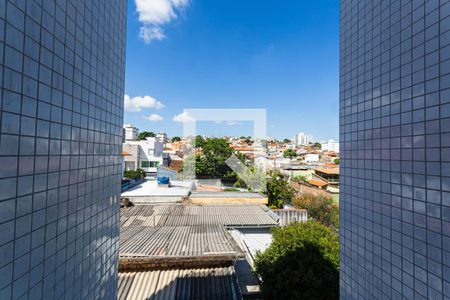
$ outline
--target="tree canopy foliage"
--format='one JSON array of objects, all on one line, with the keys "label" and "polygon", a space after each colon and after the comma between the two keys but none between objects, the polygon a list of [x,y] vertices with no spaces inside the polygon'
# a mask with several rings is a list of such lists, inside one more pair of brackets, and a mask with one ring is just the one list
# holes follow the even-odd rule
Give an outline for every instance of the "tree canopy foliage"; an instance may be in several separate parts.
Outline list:
[{"label": "tree canopy foliage", "polygon": [[288,157],[292,159],[292,158],[297,156],[297,154],[295,150],[291,149],[288,149],[284,151],[283,155],[284,157]]},{"label": "tree canopy foliage", "polygon": [[265,192],[268,196],[268,203],[271,208],[280,208],[286,203],[291,203],[295,195],[295,190],[290,186],[288,182],[280,172],[273,172],[271,176],[266,183],[266,192]]},{"label": "tree canopy foliage", "polygon": [[173,136],[175,137],[172,137],[171,142],[174,142],[181,141],[181,138],[177,136]]},{"label": "tree canopy foliage", "polygon": [[[251,190],[251,187],[259,187],[259,189],[255,191],[261,191],[265,188],[266,184],[266,173],[260,168],[254,166],[250,166],[241,173],[234,184],[235,187],[244,188]],[[250,187],[248,185],[249,183]]]},{"label": "tree canopy foliage", "polygon": [[124,173],[124,177],[132,179],[139,179],[144,178],[146,177],[146,173],[145,171],[141,169],[136,169],[138,170],[133,170],[125,171]]},{"label": "tree canopy foliage", "polygon": [[232,173],[231,169],[226,165],[225,161],[233,154],[233,150],[225,139],[221,138],[209,138],[203,141],[201,153],[195,155],[196,173],[197,175],[201,175],[209,177],[222,178],[229,177]]},{"label": "tree canopy foliage", "polygon": [[199,135],[198,134],[195,138],[195,147],[199,148],[203,148],[203,147],[206,142],[205,138],[203,136]]},{"label": "tree canopy foliage", "polygon": [[317,196],[312,194],[304,193],[296,196],[293,202],[294,207],[299,208],[307,209],[309,217],[326,226],[330,226],[336,229],[339,227],[339,211],[338,207],[332,198],[319,195]]},{"label": "tree canopy foliage", "polygon": [[139,133],[138,138],[138,140],[144,140],[148,137],[156,137],[156,134],[155,133],[150,131],[151,132],[147,131],[142,131],[144,132]]},{"label": "tree canopy foliage", "polygon": [[327,227],[313,221],[303,223],[293,223],[283,228],[274,228],[273,233],[273,241],[269,248],[262,253],[258,253],[255,260],[255,273],[262,278],[262,291],[265,299],[339,299],[339,247],[338,236]]}]

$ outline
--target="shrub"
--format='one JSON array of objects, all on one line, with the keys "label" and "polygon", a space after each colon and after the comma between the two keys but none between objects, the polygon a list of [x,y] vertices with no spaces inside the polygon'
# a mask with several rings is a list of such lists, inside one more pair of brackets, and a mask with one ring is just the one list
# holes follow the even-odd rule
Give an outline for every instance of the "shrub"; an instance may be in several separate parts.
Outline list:
[{"label": "shrub", "polygon": [[136,169],[138,170],[133,170],[125,171],[124,173],[124,177],[134,179],[138,179],[145,178],[146,174],[145,171],[141,169]]},{"label": "shrub", "polygon": [[293,223],[283,228],[274,228],[273,233],[273,242],[265,252],[257,254],[255,261],[255,273],[262,278],[262,291],[265,299],[339,299],[339,247],[338,236],[329,228],[313,221],[304,223]]},{"label": "shrub", "polygon": [[298,175],[296,177],[295,175],[292,179],[292,181],[299,182],[308,182],[308,178],[306,176]]},{"label": "shrub", "polygon": [[278,172],[274,172],[268,180],[267,178],[266,189],[265,195],[266,193],[268,197],[268,203],[269,207],[274,208],[279,208],[283,207],[283,205],[287,203],[291,203],[295,195],[295,191],[289,184],[287,180],[285,180],[283,175]]},{"label": "shrub", "polygon": [[225,192],[239,192],[240,190],[236,188],[233,188],[227,187],[222,190]]},{"label": "shrub", "polygon": [[308,210],[308,216],[312,218],[322,224],[328,226],[333,226],[336,230],[339,226],[339,210],[336,204],[331,197],[317,196],[312,194],[304,193],[296,196],[293,202],[294,208],[302,208]]}]

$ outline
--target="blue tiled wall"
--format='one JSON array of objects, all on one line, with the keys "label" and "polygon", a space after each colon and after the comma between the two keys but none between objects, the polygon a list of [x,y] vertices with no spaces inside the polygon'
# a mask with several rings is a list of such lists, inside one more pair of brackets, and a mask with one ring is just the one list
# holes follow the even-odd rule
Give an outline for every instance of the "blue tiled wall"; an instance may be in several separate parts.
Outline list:
[{"label": "blue tiled wall", "polygon": [[341,299],[450,299],[450,58],[450,1],[439,0],[419,1],[341,0],[340,62],[340,132],[341,154],[340,242],[341,260]]},{"label": "blue tiled wall", "polygon": [[126,0],[0,0],[0,257],[0,299],[92,299],[97,298],[114,299],[116,295],[119,223],[119,205],[121,166],[120,154],[122,134],[125,50]]}]

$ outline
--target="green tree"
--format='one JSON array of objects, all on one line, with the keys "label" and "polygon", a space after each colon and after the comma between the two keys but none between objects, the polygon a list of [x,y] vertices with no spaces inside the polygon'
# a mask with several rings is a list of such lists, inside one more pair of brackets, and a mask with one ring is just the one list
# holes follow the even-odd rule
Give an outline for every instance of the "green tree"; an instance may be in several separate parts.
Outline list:
[{"label": "green tree", "polygon": [[231,169],[226,165],[225,161],[230,157],[233,152],[233,150],[225,139],[221,138],[210,138],[204,141],[202,148],[202,153],[196,155],[195,159],[196,167],[196,174],[205,176],[209,177],[224,178],[231,175],[232,173]]},{"label": "green tree", "polygon": [[292,159],[292,158],[297,156],[297,154],[295,150],[291,149],[288,149],[284,151],[283,155],[284,157],[288,157]]},{"label": "green tree", "polygon": [[292,179],[292,181],[301,182],[307,182],[308,180],[309,179],[305,176],[301,175],[296,175],[298,176],[294,176]]},{"label": "green tree", "polygon": [[262,291],[265,299],[339,299],[339,245],[338,236],[327,227],[312,221],[304,223],[293,223],[283,228],[274,228],[273,233],[273,241],[267,250],[262,253],[257,253],[255,261],[255,273],[262,278]]},{"label": "green tree", "polygon": [[197,135],[195,138],[195,147],[198,148],[203,148],[203,147],[206,142],[205,137],[204,139],[201,135]]},{"label": "green tree", "polygon": [[284,142],[282,143],[289,144],[292,142],[290,139],[286,138],[282,141]]},{"label": "green tree", "polygon": [[172,137],[171,142],[174,142],[181,141],[181,138],[177,136],[173,136],[175,137]]},{"label": "green tree", "polygon": [[138,139],[139,140],[144,140],[148,137],[156,137],[156,134],[153,132],[144,131],[140,133],[139,132]]},{"label": "green tree", "polygon": [[291,203],[295,195],[295,191],[289,184],[282,174],[278,172],[274,172],[271,176],[266,183],[266,193],[268,197],[268,203],[271,208],[280,208],[286,203]]},{"label": "green tree", "polygon": [[243,173],[239,175],[239,176],[234,184],[235,187],[244,188],[248,188],[250,191],[250,189],[247,184],[248,183],[252,186],[259,186],[260,188],[261,189],[257,191],[261,191],[265,186],[266,182],[266,173],[261,169],[257,167],[253,166],[250,167],[246,169],[245,169]]},{"label": "green tree", "polygon": [[234,153],[236,156],[242,163],[246,164],[247,158],[248,157],[244,154],[238,151],[237,151]]},{"label": "green tree", "polygon": [[313,144],[313,147],[316,149],[320,150],[321,148],[321,144],[317,142]]},{"label": "green tree", "polygon": [[132,179],[139,179],[144,178],[146,177],[146,173],[145,171],[141,169],[136,169],[138,170],[133,170],[125,171],[124,173],[124,177]]},{"label": "green tree", "polygon": [[293,202],[294,207],[298,208],[307,209],[309,217],[326,226],[332,227],[337,230],[339,226],[339,211],[338,207],[331,197],[327,197],[320,195],[317,196],[312,194],[304,193],[296,196]]},{"label": "green tree", "polygon": [[337,158],[335,160],[334,158],[334,163],[338,165],[340,164],[340,160],[341,159]]}]

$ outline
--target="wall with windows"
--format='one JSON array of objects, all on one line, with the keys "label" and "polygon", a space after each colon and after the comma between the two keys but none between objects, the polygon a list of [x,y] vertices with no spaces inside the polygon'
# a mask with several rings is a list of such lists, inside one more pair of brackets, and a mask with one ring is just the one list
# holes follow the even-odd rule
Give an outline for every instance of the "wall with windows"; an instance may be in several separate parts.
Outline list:
[{"label": "wall with windows", "polygon": [[0,5],[0,245],[0,299],[114,299],[116,295],[119,224],[119,212],[125,52],[126,0],[77,1],[73,0],[29,0],[23,1],[1,0]]},{"label": "wall with windows", "polygon": [[341,152],[340,203],[341,299],[449,299],[450,291],[450,1],[395,1],[365,0],[359,1],[341,0],[340,62],[340,138]]},{"label": "wall with windows", "polygon": [[153,137],[149,137],[145,140],[135,141],[128,141],[123,144],[123,149],[131,155],[124,158],[126,161],[135,162],[135,166],[142,169],[148,173],[152,173],[156,174],[158,165],[162,165],[163,161],[162,155],[163,153],[163,144],[157,139]]}]

